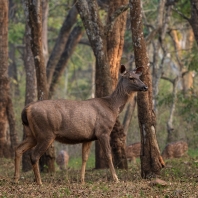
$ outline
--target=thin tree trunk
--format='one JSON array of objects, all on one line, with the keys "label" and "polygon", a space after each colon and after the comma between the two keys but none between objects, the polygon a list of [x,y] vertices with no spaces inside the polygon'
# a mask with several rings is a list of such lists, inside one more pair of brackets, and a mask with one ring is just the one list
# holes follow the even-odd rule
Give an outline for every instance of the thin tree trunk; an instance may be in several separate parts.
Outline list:
[{"label": "thin tree trunk", "polygon": [[54,70],[54,71],[51,83],[49,92],[50,92],[49,96],[50,98],[53,94],[55,90],[55,86],[60,78],[65,69],[70,58],[76,46],[81,38],[83,33],[83,29],[82,27],[78,25],[79,26],[75,26],[71,32],[68,39],[63,52],[61,55],[59,60]]},{"label": "thin tree trunk", "polygon": [[10,86],[8,76],[8,1],[6,0],[0,0],[0,92],[1,90],[0,99],[0,157],[13,157],[14,155],[14,151],[15,147],[17,144],[17,135],[15,129],[15,123],[13,107],[10,94]]},{"label": "thin tree trunk", "polygon": [[197,46],[198,44],[198,0],[193,0],[189,1],[191,2],[191,18],[188,20],[193,30],[196,42],[197,42]]},{"label": "thin tree trunk", "polygon": [[47,26],[48,18],[49,5],[48,1],[50,0],[43,0],[41,1],[42,13],[42,38],[43,54],[44,58],[45,66],[47,65],[48,57],[48,35],[47,37],[48,31],[48,24]]},{"label": "thin tree trunk", "polygon": [[144,71],[140,79],[148,86],[148,91],[143,93],[142,91],[137,94],[138,114],[139,124],[141,135],[141,156],[140,154],[141,162],[141,174],[142,178],[147,178],[155,174],[159,174],[160,171],[164,165],[163,159],[162,159],[156,137],[156,119],[155,114],[153,110],[152,95],[152,87],[151,76],[149,72],[149,61],[146,50],[146,44],[143,36],[142,25],[141,2],[140,0],[130,0],[130,8],[131,24],[132,38],[134,50],[135,59],[136,67],[144,66]]},{"label": "thin tree trunk", "polygon": [[172,104],[170,110],[169,118],[167,124],[167,132],[168,134],[167,139],[167,143],[170,143],[174,141],[174,136],[177,134],[173,133],[174,129],[173,124],[173,118],[175,110],[176,103],[177,97],[177,89],[178,79],[180,78],[176,77],[173,81],[172,83],[173,87],[173,94],[172,92],[173,97]]},{"label": "thin tree trunk", "polygon": [[[162,76],[164,64],[165,59],[167,54],[165,45],[164,44],[165,34],[166,36],[168,25],[169,20],[172,12],[171,10],[171,6],[170,6],[165,7],[166,0],[161,0],[163,1],[159,1],[158,12],[157,26],[158,32],[158,39],[153,41],[153,64],[152,79],[153,97],[154,109],[156,113],[157,111],[157,105],[158,107],[157,101],[158,103],[157,98],[159,91],[158,89],[161,76]],[[163,57],[161,58],[160,59],[160,55],[161,53]]]},{"label": "thin tree trunk", "polygon": [[[26,89],[25,94],[26,92],[25,99],[25,105],[26,105],[32,102],[36,101],[36,76],[34,64],[34,60],[31,48],[30,41],[31,36],[30,33],[30,28],[26,22],[25,40],[25,48],[24,57],[24,61],[26,76]],[[32,169],[32,165],[30,159],[30,155],[31,151],[29,150],[23,154],[22,159],[22,171],[26,172]],[[23,134],[23,139],[25,139],[25,134]]]},{"label": "thin tree trunk", "polygon": [[48,86],[52,85],[51,84],[52,79],[55,68],[60,58],[60,57],[64,50],[66,43],[68,39],[68,37],[72,27],[76,21],[77,17],[77,13],[78,14],[75,6],[73,6],[71,10],[69,12],[67,16],[64,21],[60,31],[54,47],[49,58],[47,65],[47,76]]},{"label": "thin tree trunk", "polygon": [[10,82],[11,90],[13,90],[15,96],[19,96],[20,93],[19,88],[17,73],[17,67],[15,59],[15,49],[16,51],[14,44],[9,44],[9,58],[11,61],[9,65],[8,74],[12,81]]}]

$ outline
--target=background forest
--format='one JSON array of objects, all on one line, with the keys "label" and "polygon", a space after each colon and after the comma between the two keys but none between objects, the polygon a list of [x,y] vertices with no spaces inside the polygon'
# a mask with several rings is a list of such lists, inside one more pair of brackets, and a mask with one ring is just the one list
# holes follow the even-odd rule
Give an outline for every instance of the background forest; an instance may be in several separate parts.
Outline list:
[{"label": "background forest", "polygon": [[[155,95],[157,115],[157,137],[160,148],[163,149],[167,142],[168,129],[167,128],[167,123],[172,121],[173,135],[173,140],[186,140],[192,149],[196,149],[198,140],[197,131],[197,89],[197,64],[198,60],[197,51],[197,46],[190,23],[181,16],[190,17],[190,1],[180,1],[172,8],[167,25],[167,31],[163,39],[163,44],[165,48],[165,53],[161,49],[157,50],[160,41],[158,35],[154,37],[148,42],[147,49],[152,70],[153,67],[157,67],[157,71],[162,73],[161,77],[157,85],[158,93]],[[25,20],[24,11],[22,7],[21,1],[10,2],[9,11],[9,73],[11,88],[12,99],[15,113],[16,125],[16,130],[20,141],[22,137],[22,127],[20,119],[20,115],[25,103],[25,84],[26,76],[24,66],[24,48]],[[94,57],[92,49],[91,50],[85,31],[79,42],[76,46],[56,87],[52,99],[63,98],[79,100],[84,100],[92,97],[94,92]],[[72,6],[72,1],[59,0],[57,1],[50,0],[49,4],[47,40],[48,46],[48,52],[47,57],[51,53],[63,22],[69,11]],[[144,29],[145,39],[150,34],[148,33],[157,27],[157,17],[158,1],[142,1],[143,11]],[[134,62],[130,26],[129,21],[126,26],[125,40],[121,63],[129,67],[135,67]],[[140,140],[140,135],[138,127],[137,115],[135,112],[130,123],[127,135],[127,145]],[[101,16],[105,19],[105,6],[100,12]],[[174,79],[179,78],[175,88],[176,93],[174,93]],[[125,110],[120,118],[123,119],[126,112]],[[82,23],[78,16],[77,23]],[[174,104],[176,110],[171,111]],[[73,147],[69,153],[74,151]]]},{"label": "background forest", "polygon": [[[156,113],[157,127],[157,131],[156,135],[161,152],[167,143],[182,140],[187,141],[190,152],[196,152],[198,140],[198,78],[197,74],[198,66],[198,41],[196,29],[193,27],[195,18],[192,16],[198,16],[198,1],[194,0],[190,1],[184,0],[174,1],[142,0],[142,14],[144,38],[145,38],[150,65],[150,70],[152,77],[153,98],[154,110]],[[81,19],[73,5],[75,1],[69,0],[43,0],[43,36],[43,51],[46,67],[50,66],[50,61],[55,51],[60,49],[54,47],[59,45],[63,53],[60,53],[59,58],[55,65],[56,67],[55,77],[51,79],[50,95],[51,99],[58,99],[62,98],[76,100],[85,100],[95,96],[95,81],[96,63],[94,54]],[[13,105],[15,125],[15,133],[19,143],[23,137],[23,132],[21,120],[21,112],[28,100],[26,83],[28,79],[36,82],[32,72],[28,73],[27,65],[29,56],[26,52],[27,34],[26,17],[23,5],[20,0],[9,0],[8,44],[9,46],[9,62],[8,73],[10,85],[10,92]],[[136,103],[136,97],[133,98],[125,108],[120,117],[121,122],[127,135],[126,140],[126,145],[140,141],[140,136]],[[128,68],[135,68],[134,52],[131,34],[131,28],[129,6],[125,9],[127,13],[126,29],[124,36],[124,44],[120,64],[124,64]],[[71,161],[81,156],[81,145],[63,145],[55,142],[55,148],[56,152],[64,148],[69,153]],[[98,0],[99,12],[102,23],[105,24],[108,12],[108,1],[104,0]],[[29,92],[30,101],[37,101],[36,84],[33,91],[31,86]],[[7,129],[6,140],[10,146],[10,131]],[[94,160],[95,148],[93,144],[91,151],[91,159]],[[197,15],[193,13],[193,5],[195,5]],[[131,120],[130,125],[127,126],[126,119]],[[2,154],[3,157],[10,157],[10,154]],[[61,33],[67,40],[61,40]],[[48,76],[53,75],[47,71]],[[164,1],[164,7],[160,6]]]}]

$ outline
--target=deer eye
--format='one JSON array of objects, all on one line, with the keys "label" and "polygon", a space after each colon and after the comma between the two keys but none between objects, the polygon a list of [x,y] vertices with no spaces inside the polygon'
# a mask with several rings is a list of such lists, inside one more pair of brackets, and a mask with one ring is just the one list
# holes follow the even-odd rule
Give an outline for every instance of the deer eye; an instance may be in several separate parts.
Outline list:
[{"label": "deer eye", "polygon": [[130,80],[134,83],[136,83],[136,79],[134,78],[130,78]]}]

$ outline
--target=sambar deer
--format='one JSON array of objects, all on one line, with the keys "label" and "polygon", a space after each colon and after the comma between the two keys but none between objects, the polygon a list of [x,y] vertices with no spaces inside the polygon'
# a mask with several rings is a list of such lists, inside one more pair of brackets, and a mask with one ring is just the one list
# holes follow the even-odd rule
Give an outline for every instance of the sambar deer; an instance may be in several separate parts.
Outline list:
[{"label": "sambar deer", "polygon": [[124,65],[121,65],[120,69],[121,77],[116,88],[111,95],[100,98],[94,98],[83,101],[74,101],[62,99],[58,100],[45,100],[32,103],[26,106],[23,110],[21,116],[26,137],[23,141],[17,148],[15,154],[15,172],[14,179],[16,183],[19,179],[20,175],[20,162],[23,153],[29,149],[33,148],[30,156],[35,178],[37,184],[42,184],[40,175],[38,162],[40,158],[50,146],[54,140],[68,144],[73,144],[82,143],[82,155],[81,178],[81,182],[84,182],[86,164],[90,150],[91,142],[95,140],[98,140],[104,153],[114,181],[118,182],[118,178],[112,162],[112,159],[110,143],[110,135],[119,114],[123,109],[127,101],[134,91],[147,91],[148,87],[138,78],[142,73],[143,67],[137,68],[131,71],[127,71]]}]

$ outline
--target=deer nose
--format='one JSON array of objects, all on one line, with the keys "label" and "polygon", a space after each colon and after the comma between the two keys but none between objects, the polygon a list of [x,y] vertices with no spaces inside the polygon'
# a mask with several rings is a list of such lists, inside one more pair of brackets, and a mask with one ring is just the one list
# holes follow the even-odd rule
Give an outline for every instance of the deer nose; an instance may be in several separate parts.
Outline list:
[{"label": "deer nose", "polygon": [[145,85],[142,89],[142,91],[147,91],[148,89],[147,85],[146,87]]}]

